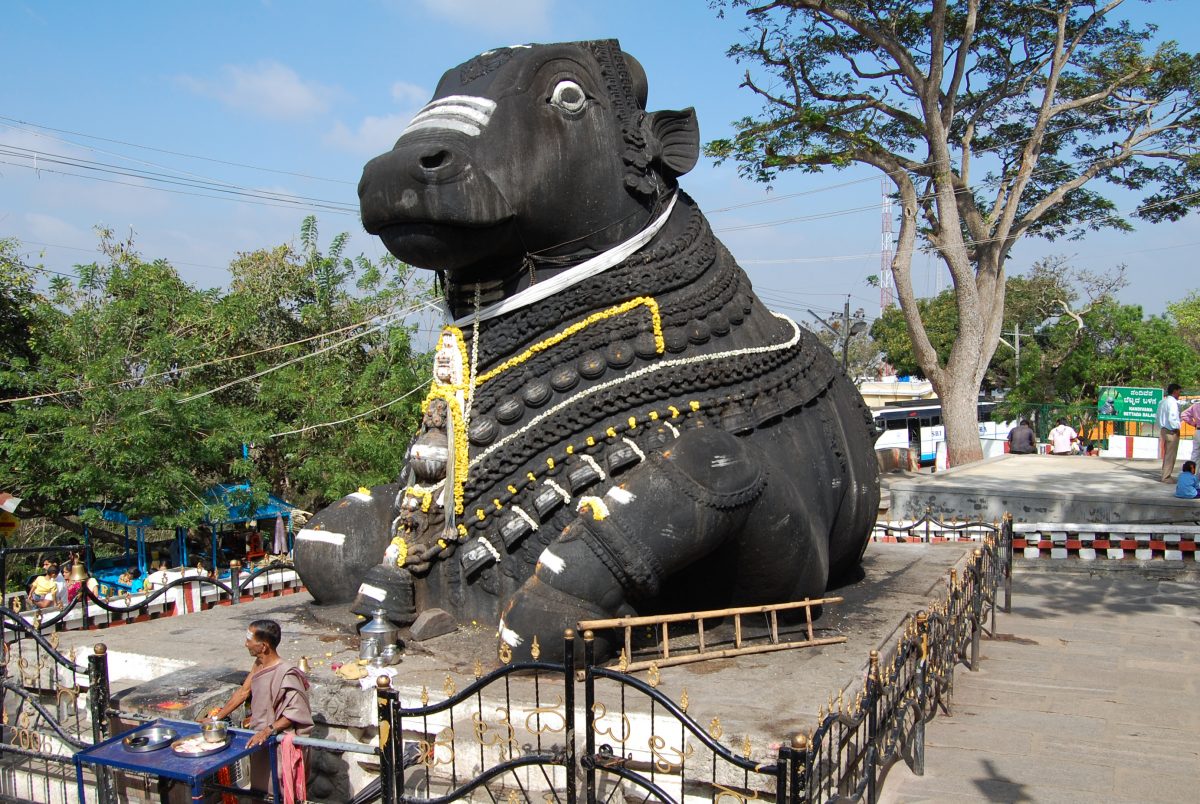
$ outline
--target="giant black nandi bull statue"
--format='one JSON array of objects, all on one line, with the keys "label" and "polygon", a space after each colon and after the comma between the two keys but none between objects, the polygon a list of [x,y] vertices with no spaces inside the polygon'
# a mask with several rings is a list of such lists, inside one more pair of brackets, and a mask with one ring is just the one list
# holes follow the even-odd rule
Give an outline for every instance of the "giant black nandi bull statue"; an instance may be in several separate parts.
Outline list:
[{"label": "giant black nandi bull statue", "polygon": [[694,110],[645,112],[647,81],[640,64],[613,40],[506,48],[486,52],[444,74],[433,98],[403,131],[394,149],[367,164],[359,187],[363,224],[400,259],[438,273],[453,320],[440,338],[422,424],[397,483],[354,494],[319,513],[297,539],[296,564],[318,603],[349,603],[361,614],[382,606],[393,620],[411,622],[419,609],[443,608],[459,620],[493,624],[516,656],[528,656],[536,638],[546,659],[561,651],[561,633],[581,619],[787,601],[821,595],[830,579],[858,565],[877,509],[879,488],[869,412],[827,349],[796,323],[765,308],[698,208],[676,185],[698,158],[699,134]]}]

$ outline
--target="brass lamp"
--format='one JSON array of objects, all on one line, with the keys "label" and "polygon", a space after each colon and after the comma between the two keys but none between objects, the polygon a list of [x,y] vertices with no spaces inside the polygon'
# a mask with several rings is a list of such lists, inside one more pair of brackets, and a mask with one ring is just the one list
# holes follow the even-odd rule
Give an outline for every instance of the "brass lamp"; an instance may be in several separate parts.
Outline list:
[{"label": "brass lamp", "polygon": [[83,562],[75,562],[72,567],[68,576],[67,580],[71,582],[77,582],[82,583],[88,581],[89,575]]}]

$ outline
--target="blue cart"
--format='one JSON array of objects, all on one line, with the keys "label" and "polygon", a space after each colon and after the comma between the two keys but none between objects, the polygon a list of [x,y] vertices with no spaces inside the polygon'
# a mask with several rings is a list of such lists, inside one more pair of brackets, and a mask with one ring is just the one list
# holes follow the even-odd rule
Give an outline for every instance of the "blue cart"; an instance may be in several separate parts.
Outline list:
[{"label": "blue cart", "polygon": [[137,753],[127,750],[122,743],[125,738],[157,726],[168,726],[176,731],[181,739],[201,732],[200,724],[178,721],[157,720],[97,744],[75,754],[73,760],[76,768],[79,803],[86,804],[83,768],[85,764],[119,769],[147,774],[158,777],[160,794],[164,804],[167,800],[167,780],[181,781],[190,786],[193,802],[202,801],[202,783],[220,770],[257,751],[264,750],[269,751],[273,792],[276,802],[280,794],[274,751],[268,750],[274,739],[252,748],[246,745],[253,732],[241,729],[230,729],[231,741],[226,749],[210,756],[191,758],[177,754],[168,747],[156,751]]}]

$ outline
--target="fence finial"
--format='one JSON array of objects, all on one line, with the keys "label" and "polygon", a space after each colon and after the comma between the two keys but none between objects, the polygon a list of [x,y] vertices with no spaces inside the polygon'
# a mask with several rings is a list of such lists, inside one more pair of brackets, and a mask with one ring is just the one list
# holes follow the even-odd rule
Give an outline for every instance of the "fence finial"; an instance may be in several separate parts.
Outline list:
[{"label": "fence finial", "polygon": [[107,654],[107,646],[103,643],[96,643],[93,649],[93,654],[99,656]]}]

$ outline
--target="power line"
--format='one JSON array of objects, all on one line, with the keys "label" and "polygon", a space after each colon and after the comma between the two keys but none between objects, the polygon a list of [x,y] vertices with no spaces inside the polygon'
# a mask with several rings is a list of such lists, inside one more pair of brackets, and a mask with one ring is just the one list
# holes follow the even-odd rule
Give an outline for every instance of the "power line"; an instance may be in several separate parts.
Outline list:
[{"label": "power line", "polygon": [[118,165],[4,143],[0,143],[1,153],[9,156],[33,160],[34,165],[44,162],[155,181],[217,191],[238,191],[270,199],[291,202],[306,201],[318,204],[357,209],[357,205],[352,205],[347,202],[253,188],[242,185],[164,168],[166,172],[127,167]]},{"label": "power line", "polygon": [[339,420],[306,426],[298,429],[271,434],[268,438],[273,438],[302,433],[321,428],[336,426],[364,417],[395,404],[430,385],[432,381],[427,381],[416,386],[400,396],[388,402],[357,414]]},{"label": "power line", "polygon": [[[378,319],[381,323],[367,331],[334,344],[332,348],[355,340],[380,329],[387,323],[395,319],[421,311],[438,303],[441,298],[434,298],[401,310],[374,316],[353,324],[286,343],[263,348],[232,356],[228,356],[138,377],[132,377],[107,383],[85,385],[65,390],[5,399],[0,399],[0,404],[51,398],[80,393],[101,388],[123,385],[132,382],[144,381],[166,376],[177,375],[207,367],[279,350],[335,335],[360,327]],[[236,380],[222,387],[227,387],[261,375]],[[313,352],[298,359],[304,359],[320,352]],[[283,367],[286,363],[272,368],[267,372]],[[212,391],[193,397],[208,395]]]},{"label": "power line", "polygon": [[[76,251],[85,253],[104,254],[99,248],[89,248],[21,239],[19,242],[23,245],[31,245],[66,250]],[[168,261],[171,265],[181,265],[193,267],[208,268],[223,271],[229,271],[228,266],[222,266],[182,261],[172,259]],[[69,276],[76,276],[72,274],[65,274]],[[39,270],[51,270],[43,268]]]},{"label": "power line", "polygon": [[[35,171],[87,179],[146,190],[220,200],[234,200],[243,203],[269,207],[292,209],[302,208],[319,209],[321,208],[311,204],[279,204],[247,199],[232,198],[185,191],[130,182],[126,182],[97,176],[92,176],[64,171],[38,167],[0,160],[0,164],[6,164]],[[334,214],[353,215],[357,217],[358,213],[334,209],[321,209]]]},{"label": "power line", "polygon": [[28,127],[122,145],[170,155],[210,162],[230,166],[318,181],[356,186],[357,182],[346,180],[328,178],[292,171],[268,168],[260,166],[171,150],[79,132],[62,129],[8,117],[0,116],[2,120]]},{"label": "power line", "polygon": [[[251,189],[225,183],[205,181],[142,170],[125,168],[95,161],[65,158],[55,154],[21,150],[12,150],[10,146],[0,144],[0,148],[9,148],[10,150],[0,150],[0,155],[26,160],[31,164],[7,163],[31,169],[36,173],[50,170],[43,166],[49,164],[58,165],[163,184],[178,186],[235,196],[281,202],[300,206],[346,213],[351,212],[357,214],[357,207],[344,203]],[[160,188],[142,185],[152,189]]]}]

